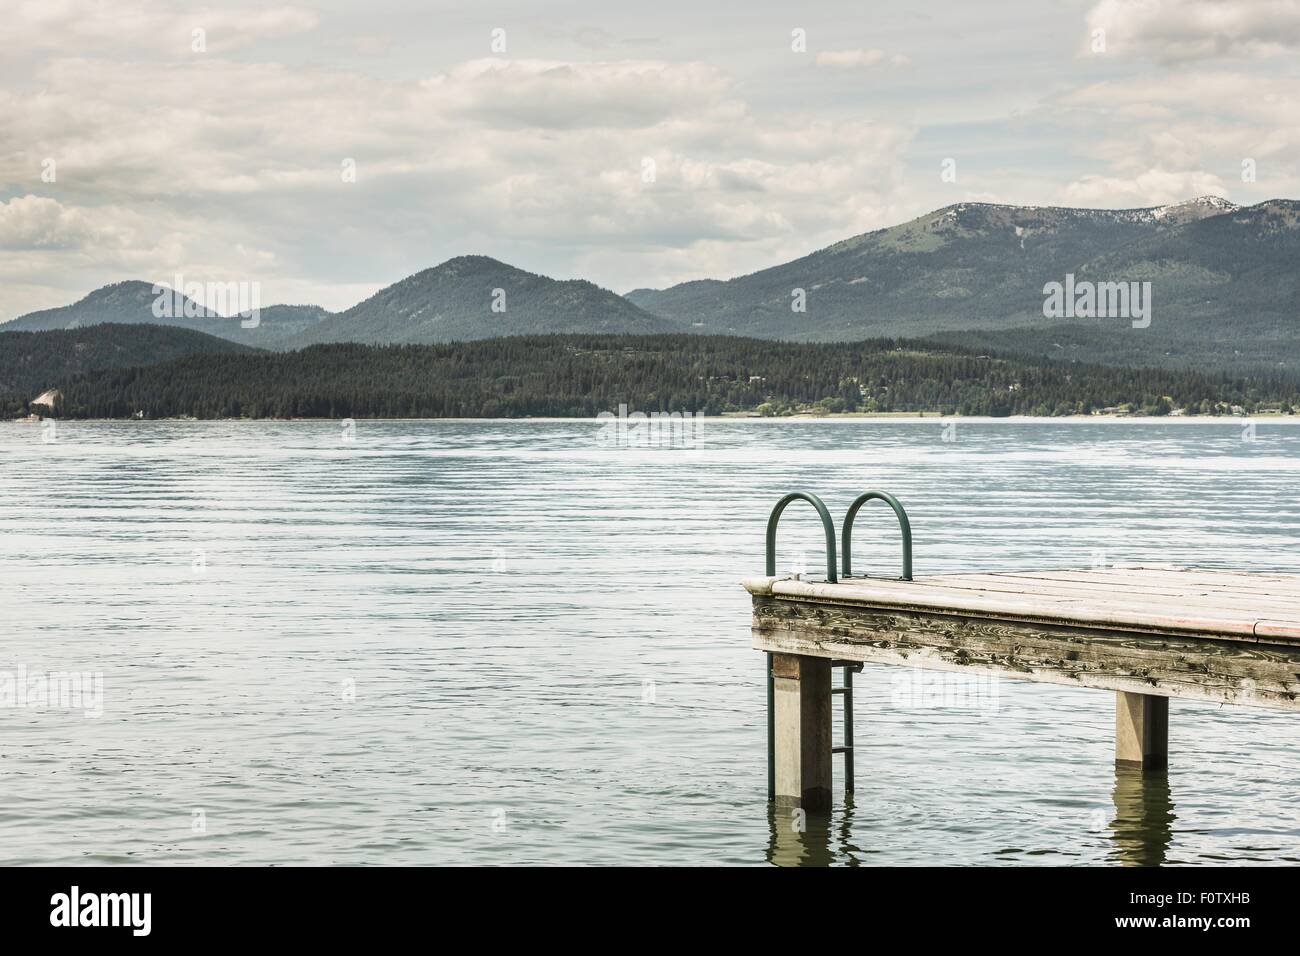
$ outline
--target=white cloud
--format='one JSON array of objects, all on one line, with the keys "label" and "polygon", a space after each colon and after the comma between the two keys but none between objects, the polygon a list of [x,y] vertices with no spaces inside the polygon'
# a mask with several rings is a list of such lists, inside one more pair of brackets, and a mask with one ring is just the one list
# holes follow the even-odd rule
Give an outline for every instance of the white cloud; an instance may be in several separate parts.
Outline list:
[{"label": "white cloud", "polygon": [[387,37],[366,35],[357,37],[352,40],[353,49],[361,56],[380,56],[386,54],[390,48],[392,41]]},{"label": "white cloud", "polygon": [[179,9],[158,0],[115,0],[111,4],[89,0],[0,0],[0,16],[6,24],[5,43],[13,49],[40,50],[79,53],[127,47],[137,53],[147,50],[179,57],[193,55],[194,30],[204,31],[207,53],[222,53],[263,40],[311,31],[320,21],[317,12],[300,6],[206,7]]},{"label": "white cloud", "polygon": [[[185,259],[186,239],[183,226],[175,222],[162,223],[133,209],[112,205],[88,207],[69,204],[48,197],[28,194],[0,202],[0,308],[13,314],[20,311],[12,306],[21,303],[29,310],[72,301],[104,282],[146,276],[155,269],[173,268]],[[56,296],[53,289],[69,290]]]},{"label": "white cloud", "polygon": [[1193,73],[1164,73],[1144,77],[1140,83],[1127,79],[1090,84],[1060,96],[1052,102],[1068,108],[1115,114],[1154,126],[1206,116],[1221,116],[1263,126],[1284,127],[1300,125],[1300,87],[1291,76],[1203,70]]},{"label": "white cloud", "polygon": [[23,250],[80,248],[89,243],[110,238],[106,230],[98,230],[78,211],[66,208],[54,199],[27,194],[0,203],[0,249],[8,251]]},{"label": "white cloud", "polygon": [[907,57],[900,55],[888,56],[884,51],[877,49],[846,49],[834,51],[820,51],[816,54],[815,61],[818,66],[846,70],[854,70],[870,68],[887,62],[895,66],[905,66],[911,62]]},{"label": "white cloud", "polygon": [[1105,30],[1106,54],[1147,56],[1163,63],[1224,57],[1268,57],[1300,50],[1300,0],[1102,0],[1086,15],[1089,37],[1084,46],[1090,50],[1092,31]]},{"label": "white cloud", "polygon": [[[1162,72],[1137,83],[1128,78],[1089,85],[1057,98],[1043,109],[1074,133],[1065,138],[1080,154],[1104,165],[1104,170],[1076,177],[1064,190],[1065,199],[1083,204],[1094,199],[1103,205],[1156,204],[1207,194],[1229,196],[1239,203],[1300,193],[1300,86],[1289,77],[1225,71]],[[1241,181],[1242,161],[1248,159],[1257,162],[1257,181]]]},{"label": "white cloud", "polygon": [[1063,204],[1071,206],[1121,208],[1131,208],[1170,204],[1205,195],[1214,195],[1227,198],[1230,193],[1219,176],[1198,170],[1178,170],[1150,169],[1129,177],[1090,175],[1066,186],[1063,192]]},{"label": "white cloud", "polygon": [[[319,276],[321,304],[343,308],[357,288],[393,280],[456,254],[480,252],[559,274],[552,262],[619,261],[596,280],[626,287],[659,270],[657,260],[694,261],[694,250],[760,244],[803,251],[858,229],[864,210],[881,209],[899,182],[910,129],[858,119],[836,121],[788,111],[757,116],[737,94],[729,77],[709,64],[660,61],[473,60],[420,81],[386,80],[354,73],[209,58],[183,69],[170,64],[67,58],[49,61],[37,75],[40,93],[0,91],[0,183],[14,183],[73,217],[62,233],[94,219],[105,202],[166,225],[167,243],[151,243],[128,263],[105,252],[100,282],[120,279],[126,263],[143,279],[180,271],[262,280],[265,301],[303,294],[305,279]],[[58,161],[58,183],[44,185],[38,177],[45,157]],[[717,254],[712,263],[726,273],[753,260]],[[356,163],[356,183],[343,182],[341,163]],[[654,182],[642,179],[646,159],[655,162]],[[0,315],[22,305],[0,297]],[[239,243],[262,254],[240,255]]]},{"label": "white cloud", "polygon": [[683,116],[696,116],[722,105],[730,93],[730,81],[716,68],[699,62],[625,61],[571,62],[521,59],[486,58],[470,61],[420,84],[439,107],[456,111],[479,124],[501,127],[550,127],[554,128],[615,127],[641,127]]}]

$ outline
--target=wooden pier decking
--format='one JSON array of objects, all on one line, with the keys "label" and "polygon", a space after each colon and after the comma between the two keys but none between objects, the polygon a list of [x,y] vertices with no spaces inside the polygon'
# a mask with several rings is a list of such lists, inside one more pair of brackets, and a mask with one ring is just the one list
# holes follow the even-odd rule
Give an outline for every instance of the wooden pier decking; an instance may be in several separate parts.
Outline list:
[{"label": "wooden pier decking", "polygon": [[[989,674],[1116,692],[1116,762],[1123,765],[1157,769],[1167,762],[1168,698],[1200,699],[1244,706],[1300,710],[1300,575],[1138,567],[1079,570],[935,574],[914,579],[848,578],[831,584],[769,574],[742,582],[752,596],[753,647],[772,654],[771,721],[774,795],[779,803],[823,810],[831,803],[831,661],[883,663]],[[828,555],[833,563],[834,537],[828,525]],[[906,532],[907,571],[910,575],[910,533]],[[769,527],[769,563],[775,519]]]}]

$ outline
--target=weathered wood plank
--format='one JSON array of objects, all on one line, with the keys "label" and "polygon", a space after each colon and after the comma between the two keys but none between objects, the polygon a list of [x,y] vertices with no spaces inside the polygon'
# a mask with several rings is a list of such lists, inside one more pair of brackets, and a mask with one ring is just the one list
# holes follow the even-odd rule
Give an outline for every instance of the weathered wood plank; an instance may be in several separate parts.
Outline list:
[{"label": "weathered wood plank", "polygon": [[1265,641],[1270,639],[1300,643],[1300,623],[1288,621],[1260,621],[1256,623],[1255,633],[1258,641]]},{"label": "weathered wood plank", "polygon": [[933,578],[911,582],[877,579],[854,579],[838,584],[775,578],[754,578],[743,583],[753,594],[858,607],[873,607],[958,614],[966,616],[1036,623],[1064,623],[1109,630],[1167,634],[1188,634],[1255,642],[1261,621],[1266,623],[1268,639],[1278,642],[1293,640],[1292,633],[1300,633],[1300,614],[1293,614],[1288,607],[1273,608],[1261,600],[1259,608],[1224,608],[1213,602],[1197,606],[1187,599],[1169,598],[1159,603],[1141,591],[1140,581],[1128,584],[1128,590],[1103,599],[1084,600],[1052,595],[1026,595],[974,589],[945,587]]},{"label": "weathered wood plank", "polygon": [[1201,616],[1255,619],[1261,606],[1266,606],[1270,613],[1300,617],[1300,599],[1271,596],[1266,600],[1236,593],[1199,592],[1192,590],[1176,591],[1144,586],[1141,593],[1120,590],[1114,582],[1108,584],[1029,579],[1002,575],[935,575],[909,582],[901,580],[852,578],[840,581],[844,586],[863,585],[877,590],[916,598],[915,603],[922,603],[931,598],[950,598],[960,595],[1041,605],[1050,602],[1054,607],[1099,608],[1115,614],[1143,610],[1185,615],[1193,612]]},{"label": "weathered wood plank", "polygon": [[1030,594],[1075,592],[1081,595],[1099,591],[1121,599],[1153,594],[1237,598],[1256,601],[1262,597],[1267,601],[1292,605],[1300,603],[1300,575],[1254,575],[1229,572],[1196,572],[1140,567],[1114,567],[1099,569],[1056,569],[1027,571],[959,572],[926,575],[909,582],[899,582],[886,576],[850,579],[884,584],[892,582],[919,587],[931,586],[1018,591]]},{"label": "weathered wood plank", "polygon": [[1300,606],[1300,581],[1291,585],[1276,584],[1267,588],[1245,586],[1226,581],[1220,583],[1167,581],[1142,573],[1134,573],[1128,577],[1117,577],[1110,581],[1062,579],[1060,583],[1073,587],[1088,588],[1123,594],[1126,600],[1135,599],[1141,594],[1157,595],[1166,600],[1183,598],[1202,606],[1220,606],[1225,607],[1244,606],[1258,612],[1262,609],[1276,616],[1293,617]]},{"label": "weathered wood plank", "polygon": [[1100,597],[1104,600],[1130,602],[1138,598],[1133,582],[1140,581],[1142,595],[1169,603],[1169,599],[1185,599],[1209,605],[1257,610],[1264,594],[1264,603],[1271,608],[1283,606],[1300,612],[1300,590],[1290,591],[1252,592],[1233,587],[1211,587],[1207,585],[1163,583],[1152,579],[1144,573],[1135,578],[1121,575],[1102,577],[1078,571],[1057,571],[1053,572],[973,574],[944,574],[918,579],[917,584],[1027,595],[1057,595],[1073,598]]},{"label": "weathered wood plank", "polygon": [[1296,587],[1300,580],[1300,574],[1293,574],[1277,572],[1252,572],[1223,569],[1190,569],[1167,567],[1151,567],[1142,566],[1134,568],[1125,567],[1097,569],[1085,569],[1086,574],[1124,576],[1133,571],[1139,571],[1145,579],[1166,581],[1269,591],[1276,588],[1287,590]]},{"label": "weathered wood plank", "polygon": [[1167,595],[1187,595],[1211,600],[1222,599],[1258,602],[1262,600],[1272,605],[1283,604],[1293,607],[1300,606],[1300,575],[1273,582],[1252,580],[1248,575],[1198,575],[1168,574],[1140,568],[1117,568],[1099,572],[1068,570],[1049,571],[1005,576],[1010,580],[1032,582],[1035,587],[1053,582],[1060,585],[1111,591],[1135,591],[1139,587],[1144,592]]},{"label": "weathered wood plank", "polygon": [[1300,645],[1250,643],[1188,634],[1121,633],[1063,623],[1020,622],[906,609],[878,608],[756,594],[753,600],[752,634],[756,648],[781,653],[960,670],[1148,695],[1189,698],[1285,709],[1300,709]]},{"label": "weathered wood plank", "polygon": [[938,589],[1019,596],[1029,599],[1050,597],[1071,600],[1090,600],[1117,606],[1132,606],[1137,603],[1176,604],[1183,600],[1207,607],[1233,607],[1257,610],[1261,605],[1271,608],[1284,607],[1291,611],[1300,610],[1300,590],[1268,592],[1192,585],[1164,584],[1151,578],[1137,568],[1125,573],[1102,577],[1084,572],[1059,571],[1028,574],[1002,572],[990,574],[959,573],[929,575],[910,581],[886,578],[855,578],[841,580],[846,585],[863,584],[926,593],[931,589]]}]

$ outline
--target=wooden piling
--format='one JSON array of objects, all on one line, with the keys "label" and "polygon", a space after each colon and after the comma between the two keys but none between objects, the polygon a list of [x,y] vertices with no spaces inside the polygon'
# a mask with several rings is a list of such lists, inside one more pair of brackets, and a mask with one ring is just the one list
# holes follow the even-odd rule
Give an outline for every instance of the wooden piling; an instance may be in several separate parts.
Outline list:
[{"label": "wooden piling", "polygon": [[830,810],[831,804],[832,764],[832,720],[831,661],[826,658],[777,653],[772,655],[775,734],[775,795],[778,806],[797,807],[812,811]]},{"label": "wooden piling", "polygon": [[1168,762],[1168,697],[1116,691],[1116,766],[1147,770],[1166,769]]}]

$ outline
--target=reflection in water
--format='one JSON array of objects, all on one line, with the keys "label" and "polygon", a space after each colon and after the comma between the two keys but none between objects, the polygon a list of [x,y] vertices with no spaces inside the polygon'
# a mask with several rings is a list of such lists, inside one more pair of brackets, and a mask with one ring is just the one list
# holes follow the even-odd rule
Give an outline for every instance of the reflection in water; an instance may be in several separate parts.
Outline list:
[{"label": "reflection in water", "polygon": [[852,842],[854,807],[851,796],[846,796],[845,803],[828,812],[814,813],[768,804],[769,839],[765,861],[777,866],[798,867],[826,866],[836,863],[851,866],[861,866],[863,851]]},{"label": "reflection in water", "polygon": [[1158,866],[1164,864],[1171,841],[1171,826],[1175,818],[1167,772],[1116,767],[1113,797],[1116,814],[1110,825],[1114,844],[1109,856],[1110,861],[1129,866]]},{"label": "reflection in water", "polygon": [[[1175,816],[1167,772],[1116,767],[1112,796],[1115,814],[1108,825],[1112,844],[1108,857],[1108,862],[1128,866],[1159,866],[1165,864],[1171,843]],[[829,812],[815,813],[767,804],[768,834],[765,861],[773,865],[788,867],[816,867],[834,865],[863,866],[870,851],[852,841],[855,823],[861,826],[865,821],[856,819],[852,796]]]},{"label": "reflection in water", "polygon": [[803,811],[799,809],[768,804],[769,835],[767,861],[775,865],[787,867],[812,866],[829,866],[834,860],[831,844],[834,819],[831,813]]}]

